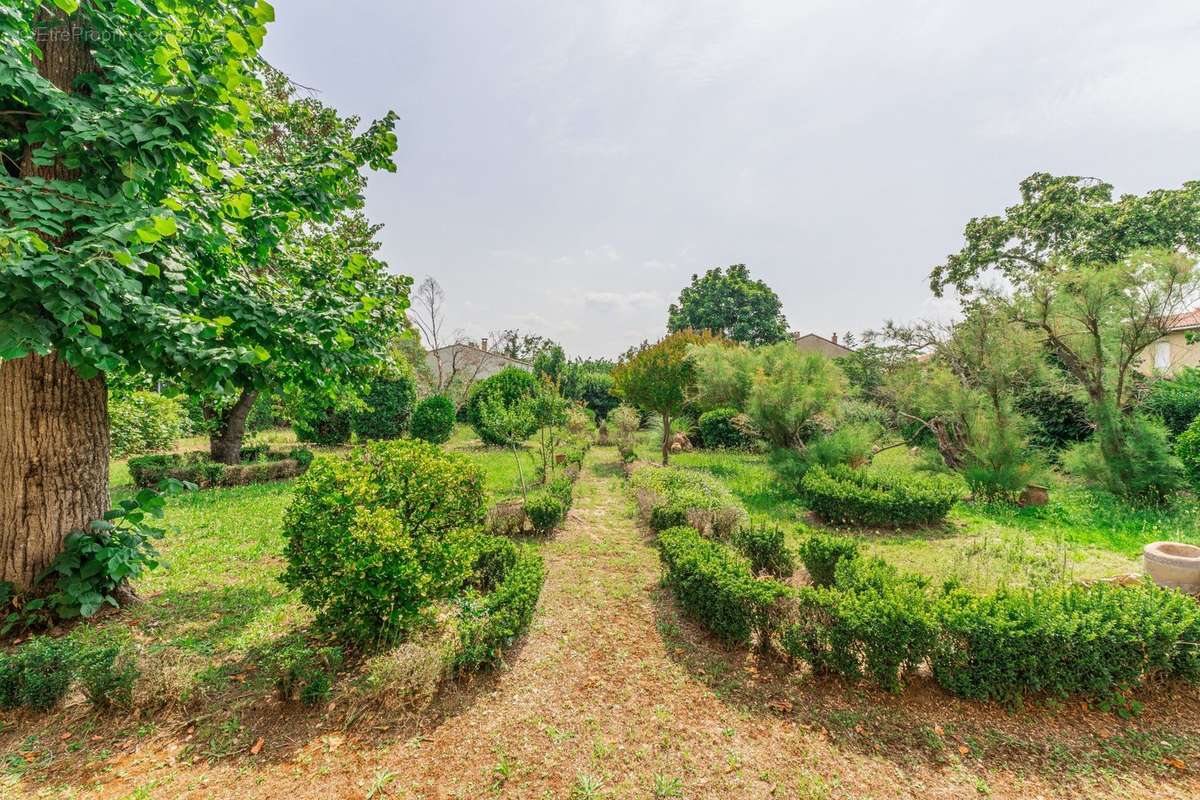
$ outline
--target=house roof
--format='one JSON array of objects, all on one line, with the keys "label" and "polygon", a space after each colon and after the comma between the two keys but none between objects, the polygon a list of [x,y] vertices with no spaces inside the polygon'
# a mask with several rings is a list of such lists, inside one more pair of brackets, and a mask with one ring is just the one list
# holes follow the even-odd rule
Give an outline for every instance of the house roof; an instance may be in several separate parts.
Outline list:
[{"label": "house roof", "polygon": [[1197,308],[1177,315],[1171,319],[1169,330],[1174,331],[1200,329],[1200,308]]},{"label": "house roof", "polygon": [[802,334],[799,332],[792,332],[790,335],[794,343],[798,344],[804,340],[810,340],[814,339],[822,341],[835,348],[847,354],[854,352],[852,348],[847,347],[826,337],[813,333]]},{"label": "house roof", "polygon": [[531,363],[520,359],[514,358],[500,352],[492,350],[485,350],[480,347],[470,343],[459,342],[427,351],[429,355],[456,348],[472,350],[500,360],[525,366],[532,367]]}]

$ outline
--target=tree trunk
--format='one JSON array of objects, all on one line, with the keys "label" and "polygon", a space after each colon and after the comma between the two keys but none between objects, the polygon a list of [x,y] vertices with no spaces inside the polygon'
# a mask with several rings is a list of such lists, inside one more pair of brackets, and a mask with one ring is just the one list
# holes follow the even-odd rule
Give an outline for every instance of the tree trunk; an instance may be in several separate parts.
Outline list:
[{"label": "tree trunk", "polygon": [[662,455],[662,463],[665,467],[669,464],[670,442],[671,435],[670,418],[670,414],[663,413],[663,432]]},{"label": "tree trunk", "polygon": [[[107,509],[109,442],[106,385],[103,376],[85,380],[68,364],[53,354],[0,362],[0,581],[12,582],[18,591],[32,590],[35,578],[60,554],[65,536],[72,531],[85,529]],[[42,57],[34,60],[39,74],[65,93],[74,94],[79,76],[100,71],[90,49],[85,14],[69,17],[47,3],[38,10],[35,24]],[[26,146],[20,158],[19,177],[61,181],[78,181],[79,173],[58,160],[51,164],[35,165],[31,146]],[[56,248],[71,240],[70,229],[61,236],[42,236]]]},{"label": "tree trunk", "polygon": [[230,465],[240,463],[240,453],[245,433],[245,427],[248,416],[258,396],[258,391],[243,389],[239,399],[224,414],[210,437],[210,454],[212,459],[217,462]]},{"label": "tree trunk", "polygon": [[102,376],[84,381],[70,365],[54,356],[31,355],[17,360],[0,362],[0,581],[11,581],[20,592],[32,589],[35,579],[61,551],[67,532],[87,529],[91,522],[102,517],[108,506],[109,437],[106,384]]}]

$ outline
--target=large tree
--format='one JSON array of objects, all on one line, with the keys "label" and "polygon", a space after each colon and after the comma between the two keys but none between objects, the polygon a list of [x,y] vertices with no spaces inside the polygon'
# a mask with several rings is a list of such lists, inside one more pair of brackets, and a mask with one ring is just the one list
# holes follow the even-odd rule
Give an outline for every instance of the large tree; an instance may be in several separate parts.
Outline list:
[{"label": "large tree", "polygon": [[994,270],[1018,285],[1056,265],[1110,264],[1138,250],[1165,248],[1195,254],[1200,248],[1200,181],[1186,182],[1181,189],[1152,191],[1142,196],[1126,194],[1114,199],[1112,185],[1093,178],[1035,173],[1020,183],[1021,202],[1006,209],[1003,214],[974,218],[965,227],[963,248],[931,271],[931,289],[940,296],[949,285],[967,294],[980,277]]},{"label": "large tree", "polygon": [[717,268],[710,269],[703,276],[693,275],[690,284],[681,291],[679,301],[669,307],[668,331],[705,330],[731,340],[749,345],[763,345],[788,339],[788,327],[778,296],[765,282],[751,278],[745,264],[734,264],[724,270]]}]

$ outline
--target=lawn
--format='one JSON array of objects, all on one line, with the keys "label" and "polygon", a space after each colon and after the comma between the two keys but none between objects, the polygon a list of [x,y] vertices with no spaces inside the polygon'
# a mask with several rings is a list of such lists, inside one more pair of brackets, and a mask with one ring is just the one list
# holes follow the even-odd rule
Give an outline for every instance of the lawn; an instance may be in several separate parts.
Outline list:
[{"label": "lawn", "polygon": [[[1018,508],[1003,504],[958,503],[944,526],[910,530],[848,530],[863,539],[867,550],[902,568],[913,570],[939,580],[953,578],[980,590],[1001,585],[1028,585],[1063,580],[1093,579],[1140,572],[1140,551],[1145,544],[1162,539],[1200,543],[1200,502],[1188,495],[1167,508],[1134,509],[1103,492],[1092,491],[1055,474],[1050,486],[1050,502],[1041,508]],[[672,464],[711,472],[730,488],[753,518],[785,525],[799,538],[802,526],[821,527],[820,522],[810,516],[793,489],[781,482],[763,454],[697,450],[672,456]],[[881,453],[880,463],[914,466],[916,459],[901,447]],[[656,451],[650,436],[643,436],[639,453],[652,454]]]}]

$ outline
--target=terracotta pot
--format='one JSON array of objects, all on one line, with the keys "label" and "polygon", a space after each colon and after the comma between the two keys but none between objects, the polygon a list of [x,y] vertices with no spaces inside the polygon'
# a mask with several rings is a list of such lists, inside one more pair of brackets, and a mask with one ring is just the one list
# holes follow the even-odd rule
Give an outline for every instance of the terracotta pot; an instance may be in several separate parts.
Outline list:
[{"label": "terracotta pot", "polygon": [[1022,491],[1018,502],[1022,507],[1035,506],[1045,506],[1048,502],[1048,490],[1046,487],[1034,484],[1028,484],[1026,488]]},{"label": "terracotta pot", "polygon": [[1200,547],[1183,543],[1159,541],[1146,545],[1143,552],[1143,559],[1146,572],[1158,586],[1178,588],[1185,592],[1192,593],[1200,592]]}]

